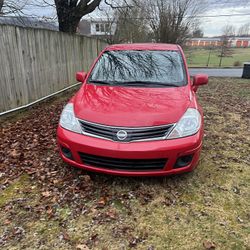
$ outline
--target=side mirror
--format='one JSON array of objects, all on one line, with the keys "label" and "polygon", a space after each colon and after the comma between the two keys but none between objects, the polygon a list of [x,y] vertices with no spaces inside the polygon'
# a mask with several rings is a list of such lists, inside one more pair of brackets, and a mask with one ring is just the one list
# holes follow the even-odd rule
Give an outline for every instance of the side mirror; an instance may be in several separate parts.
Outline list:
[{"label": "side mirror", "polygon": [[208,83],[208,75],[202,74],[198,74],[194,76],[193,79],[193,85],[196,86],[204,85]]},{"label": "side mirror", "polygon": [[193,91],[194,89],[195,93],[200,85],[204,85],[208,83],[208,75],[204,74],[198,74],[194,76],[193,79]]},{"label": "side mirror", "polygon": [[87,74],[86,72],[77,72],[76,75],[76,80],[79,82],[84,82],[85,78],[86,78]]}]

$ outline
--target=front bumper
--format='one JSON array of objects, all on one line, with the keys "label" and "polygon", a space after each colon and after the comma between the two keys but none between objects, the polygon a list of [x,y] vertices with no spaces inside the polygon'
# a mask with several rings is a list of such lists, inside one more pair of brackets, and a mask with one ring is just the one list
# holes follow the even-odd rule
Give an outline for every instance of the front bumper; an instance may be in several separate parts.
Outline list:
[{"label": "front bumper", "polygon": [[[61,156],[64,161],[73,166],[90,171],[108,174],[127,176],[162,176],[171,174],[175,174],[192,171],[194,169],[198,162],[202,144],[203,130],[202,128],[196,135],[178,139],[157,141],[141,142],[121,143],[87,136],[68,131],[59,126],[57,132],[57,139]],[[132,171],[117,170],[87,165],[83,163],[79,155],[79,152],[92,155],[115,158],[126,159],[154,159],[167,158],[166,164],[162,170]],[[187,155],[193,155],[192,161],[188,165],[181,168],[174,168],[176,162],[178,158]],[[74,160],[65,157],[61,150],[61,146],[70,149]]]}]

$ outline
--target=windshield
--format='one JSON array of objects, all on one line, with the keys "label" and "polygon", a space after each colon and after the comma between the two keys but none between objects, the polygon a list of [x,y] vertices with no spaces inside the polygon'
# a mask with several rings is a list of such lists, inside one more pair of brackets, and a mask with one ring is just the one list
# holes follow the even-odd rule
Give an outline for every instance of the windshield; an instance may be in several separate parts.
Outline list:
[{"label": "windshield", "polygon": [[129,51],[108,51],[103,54],[96,64],[89,77],[88,82],[92,83],[130,86],[139,85],[154,87],[154,86],[182,86],[186,85],[186,80],[182,57],[179,51],[148,51],[145,50],[141,51],[131,50]]}]

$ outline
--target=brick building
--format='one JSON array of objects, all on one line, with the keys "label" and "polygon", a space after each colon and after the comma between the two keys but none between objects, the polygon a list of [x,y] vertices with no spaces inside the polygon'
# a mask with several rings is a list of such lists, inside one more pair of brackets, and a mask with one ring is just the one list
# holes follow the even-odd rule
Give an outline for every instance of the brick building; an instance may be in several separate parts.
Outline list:
[{"label": "brick building", "polygon": [[[216,37],[212,38],[195,38],[189,39],[186,43],[187,46],[196,47],[212,47],[210,46],[218,47],[222,45],[222,38],[220,37]],[[228,46],[231,47],[245,48],[250,47],[250,37],[232,37],[228,39]]]}]

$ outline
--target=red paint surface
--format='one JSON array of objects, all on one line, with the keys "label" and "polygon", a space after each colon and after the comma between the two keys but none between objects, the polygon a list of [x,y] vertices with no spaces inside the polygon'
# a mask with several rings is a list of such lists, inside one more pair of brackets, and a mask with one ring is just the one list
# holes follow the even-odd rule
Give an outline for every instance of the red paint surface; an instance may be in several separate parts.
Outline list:
[{"label": "red paint surface", "polygon": [[[101,53],[92,66],[78,93],[71,100],[74,104],[74,109],[76,117],[92,122],[107,125],[130,127],[137,127],[163,125],[177,122],[189,107],[198,109],[202,116],[202,108],[198,105],[195,93],[197,86],[193,86],[189,76],[185,57],[183,52],[179,45],[159,44],[123,44],[119,45],[112,45],[108,47]],[[190,171],[196,166],[198,161],[202,143],[203,131],[203,119],[202,126],[199,132],[195,135],[179,139],[144,142],[138,142],[122,143],[99,139],[71,132],[64,129],[59,126],[57,131],[59,145],[69,148],[72,152],[74,157],[74,161],[67,159],[61,154],[63,160],[76,167],[83,168],[87,170],[110,174],[133,176],[145,176],[149,175],[154,176],[173,174]],[[86,84],[87,79],[96,62],[103,52],[108,50],[179,50],[183,56],[184,66],[186,72],[187,82],[186,86],[174,88],[144,88],[113,86],[100,86],[92,84]],[[85,165],[79,157],[78,152],[107,157],[129,159],[146,159],[169,158],[163,170],[159,171],[151,171],[137,172],[103,169]],[[179,155],[194,154],[191,164],[181,169],[172,169]],[[198,75],[200,80],[208,78],[206,76]]]},{"label": "red paint surface", "polygon": [[[71,165],[91,171],[116,175],[135,176],[159,176],[171,174],[187,172],[192,170],[197,165],[200,153],[202,142],[203,131],[202,129],[195,135],[189,137],[173,140],[169,140],[145,142],[121,143],[90,137],[68,131],[58,126],[57,136],[58,134],[58,144],[71,149],[74,159],[74,161],[67,159],[60,153],[63,160]],[[136,172],[116,170],[104,169],[86,165],[81,160],[77,152],[83,152],[89,154],[102,156],[115,158],[132,159],[151,159],[166,158],[168,159],[167,163],[162,171],[140,171]],[[194,154],[191,164],[181,169],[172,169],[178,157],[183,155],[187,155],[190,154]]]}]

